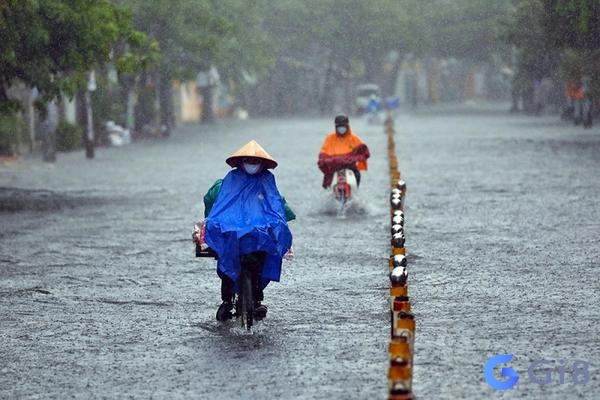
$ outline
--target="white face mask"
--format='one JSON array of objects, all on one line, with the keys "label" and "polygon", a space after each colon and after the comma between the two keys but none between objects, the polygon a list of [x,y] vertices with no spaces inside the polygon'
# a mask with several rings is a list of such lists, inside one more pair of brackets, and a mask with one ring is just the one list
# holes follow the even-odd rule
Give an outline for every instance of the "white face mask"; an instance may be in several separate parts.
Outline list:
[{"label": "white face mask", "polygon": [[243,164],[243,168],[248,174],[252,175],[256,174],[259,170],[261,166],[261,164],[252,164],[244,162]]},{"label": "white face mask", "polygon": [[340,135],[344,135],[347,131],[347,127],[343,126],[338,126],[336,129],[337,133],[342,134]]}]

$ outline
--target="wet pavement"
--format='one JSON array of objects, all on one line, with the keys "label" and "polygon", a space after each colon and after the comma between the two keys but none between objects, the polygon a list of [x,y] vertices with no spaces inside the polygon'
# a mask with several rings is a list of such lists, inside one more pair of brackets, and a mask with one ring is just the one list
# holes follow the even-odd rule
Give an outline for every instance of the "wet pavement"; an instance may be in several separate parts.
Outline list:
[{"label": "wet pavement", "polygon": [[[168,140],[147,141],[123,148],[99,149],[95,161],[86,161],[82,152],[60,155],[56,166],[30,160],[0,169],[0,398],[307,398],[385,398],[387,391],[388,289],[387,268],[389,228],[386,138],[381,127],[350,120],[371,149],[372,157],[356,203],[344,217],[331,212],[329,194],[320,188],[321,175],[314,164],[324,135],[331,128],[329,119],[228,121],[211,127],[183,126]],[[586,131],[558,123],[555,117],[532,118],[508,115],[495,107],[474,110],[437,109],[398,117],[396,141],[400,166],[408,187],[406,215],[411,297],[417,320],[414,391],[422,399],[467,398],[592,398],[600,389],[599,239],[600,137],[597,128]],[[194,258],[190,231],[202,213],[202,196],[211,183],[229,170],[223,159],[254,137],[281,163],[275,171],[278,186],[299,217],[290,224],[294,237],[295,260],[284,263],[281,283],[272,283],[265,292],[269,316],[249,335],[233,323],[219,325],[214,318],[220,299],[214,260]],[[567,372],[575,359],[589,360],[591,379],[584,387],[572,384],[569,373],[561,386],[555,370],[552,384],[541,386],[528,382],[527,369],[532,360],[564,358]],[[501,353],[516,354],[510,365],[522,376],[516,387],[505,393],[495,392],[483,380],[483,366],[491,356]]]}]

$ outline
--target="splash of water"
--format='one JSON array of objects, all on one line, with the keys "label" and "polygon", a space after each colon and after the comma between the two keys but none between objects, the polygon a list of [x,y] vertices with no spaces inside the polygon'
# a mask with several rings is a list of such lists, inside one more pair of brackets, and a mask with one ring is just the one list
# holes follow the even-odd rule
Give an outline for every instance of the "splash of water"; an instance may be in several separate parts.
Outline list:
[{"label": "splash of water", "polygon": [[352,197],[344,204],[334,198],[332,194],[328,192],[322,194],[321,198],[319,198],[319,212],[322,214],[334,216],[343,219],[350,216],[363,216],[371,214],[371,204],[357,193],[353,193]]}]

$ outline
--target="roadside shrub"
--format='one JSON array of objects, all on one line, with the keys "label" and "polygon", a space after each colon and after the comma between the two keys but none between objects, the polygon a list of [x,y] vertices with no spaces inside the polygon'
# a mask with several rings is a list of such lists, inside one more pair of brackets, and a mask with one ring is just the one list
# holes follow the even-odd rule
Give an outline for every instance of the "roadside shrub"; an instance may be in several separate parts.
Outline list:
[{"label": "roadside shrub", "polygon": [[63,152],[70,151],[78,149],[82,147],[83,137],[83,129],[77,125],[70,123],[66,121],[60,121],[56,129],[56,149]]}]

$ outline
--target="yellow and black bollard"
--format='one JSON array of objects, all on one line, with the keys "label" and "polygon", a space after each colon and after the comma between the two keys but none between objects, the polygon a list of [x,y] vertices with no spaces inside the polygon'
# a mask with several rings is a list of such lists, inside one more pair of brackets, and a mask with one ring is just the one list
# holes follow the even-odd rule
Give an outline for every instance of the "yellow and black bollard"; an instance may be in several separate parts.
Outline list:
[{"label": "yellow and black bollard", "polygon": [[405,243],[405,229],[404,206],[406,191],[406,184],[401,178],[401,173],[398,167],[394,137],[394,121],[389,114],[385,121],[385,132],[388,137],[388,157],[390,172],[390,208],[391,222],[390,226],[391,240],[391,256],[389,260],[391,332],[391,339],[389,343],[389,350],[390,364],[388,374],[389,400],[412,400],[412,372],[414,345],[415,321],[414,316],[411,312],[411,304],[408,295],[408,273]]},{"label": "yellow and black bollard", "polygon": [[401,210],[394,210],[392,214],[392,225],[399,225],[404,226],[404,212]]},{"label": "yellow and black bollard", "polygon": [[390,396],[406,395],[411,393],[412,387],[412,350],[408,342],[401,338],[390,339],[388,348],[390,363],[388,375],[388,380]]},{"label": "yellow and black bollard", "polygon": [[[398,267],[406,267],[407,265],[407,260],[405,256],[403,255],[395,255],[390,257],[389,262],[390,272],[394,269]],[[392,278],[390,283],[394,284],[394,280]]]},{"label": "yellow and black bollard", "polygon": [[416,327],[414,316],[411,312],[401,311],[395,315],[392,338],[405,338],[410,345],[412,350],[414,343],[414,338]]}]

